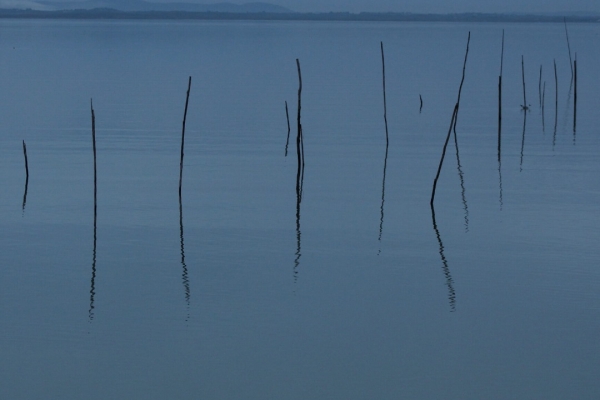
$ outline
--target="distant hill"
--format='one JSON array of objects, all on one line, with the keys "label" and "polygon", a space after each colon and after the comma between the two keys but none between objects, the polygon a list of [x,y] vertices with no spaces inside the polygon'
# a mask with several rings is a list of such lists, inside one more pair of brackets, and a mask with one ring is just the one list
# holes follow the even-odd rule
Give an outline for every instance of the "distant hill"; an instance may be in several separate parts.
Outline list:
[{"label": "distant hill", "polygon": [[[173,11],[198,12],[220,12],[243,13],[288,13],[292,12],[290,9],[264,2],[254,2],[239,4],[227,2],[207,4],[188,3],[184,2],[168,3],[154,3],[142,0],[97,0],[75,1],[50,1],[40,0],[22,2],[27,7],[14,7],[16,1],[0,1],[0,7],[5,8],[27,8],[60,11],[67,10],[113,9],[118,11],[137,12],[160,11],[158,12]],[[3,7],[3,3],[10,3],[10,7]]]}]

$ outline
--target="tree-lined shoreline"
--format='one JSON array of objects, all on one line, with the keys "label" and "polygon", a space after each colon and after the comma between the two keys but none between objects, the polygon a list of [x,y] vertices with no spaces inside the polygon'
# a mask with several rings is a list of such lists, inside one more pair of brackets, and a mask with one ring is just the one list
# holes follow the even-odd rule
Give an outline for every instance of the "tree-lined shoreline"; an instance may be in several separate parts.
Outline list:
[{"label": "tree-lined shoreline", "polygon": [[318,13],[280,13],[262,12],[258,13],[248,12],[241,13],[227,12],[156,11],[121,11],[113,9],[71,10],[50,11],[7,9],[0,9],[0,18],[5,19],[67,19],[96,20],[100,19],[113,20],[244,20],[267,21],[329,21],[398,22],[548,22],[562,23],[566,17],[571,22],[577,22],[596,23],[600,22],[600,15],[583,15],[577,16],[567,15],[504,14],[482,13],[431,14],[419,13],[376,13],[366,12],[358,13],[340,12]]}]

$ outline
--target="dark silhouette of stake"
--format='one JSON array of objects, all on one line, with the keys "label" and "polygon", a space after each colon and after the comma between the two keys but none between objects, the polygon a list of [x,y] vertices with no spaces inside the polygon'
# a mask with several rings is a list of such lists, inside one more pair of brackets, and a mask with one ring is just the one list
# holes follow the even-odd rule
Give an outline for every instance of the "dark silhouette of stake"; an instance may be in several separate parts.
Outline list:
[{"label": "dark silhouette of stake", "polygon": [[501,148],[502,126],[502,85],[503,65],[504,43],[504,30],[503,28],[502,35],[501,62],[499,79],[498,80],[498,135],[497,154],[498,162],[499,182],[500,196],[499,194],[500,202],[500,209],[502,209],[502,183],[501,160]]},{"label": "dark silhouette of stake", "polygon": [[28,162],[27,151],[25,142],[24,139],[22,143],[23,147],[23,150],[25,166],[26,177],[24,194],[23,198],[22,207],[23,212],[24,210],[26,205],[26,201],[28,188],[28,181],[29,177]]},{"label": "dark silhouette of stake", "polygon": [[181,144],[180,159],[180,165],[179,188],[179,195],[181,198],[182,188],[182,182],[183,166],[184,154],[185,134],[185,130],[187,113],[191,86],[192,77],[189,76],[187,92],[183,119],[182,128]]},{"label": "dark silhouette of stake", "polygon": [[301,205],[303,188],[304,170],[304,159],[303,136],[301,121],[301,104],[302,82],[301,71],[299,59],[296,59],[299,80],[298,97],[297,126],[297,133],[296,144],[298,163],[298,167],[296,185],[296,193],[297,197],[296,208],[296,232],[297,246],[295,256],[293,273],[295,282],[297,281],[298,271],[301,255],[301,231],[300,226],[301,218]]},{"label": "dark silhouette of stake", "polygon": [[538,85],[539,103],[540,108],[541,108],[542,102],[542,65],[540,65],[539,81]]},{"label": "dark silhouette of stake", "polygon": [[444,144],[442,153],[436,176],[433,185],[431,198],[430,203],[431,207],[433,207],[435,195],[437,184],[441,171],[447,147],[453,128],[456,130],[456,126],[459,107],[461,94],[462,89],[465,77],[466,65],[468,57],[470,38],[470,32],[469,32],[462,73],[462,77],[461,82],[459,87],[458,98],[454,108],[448,133]]},{"label": "dark silhouette of stake", "polygon": [[574,109],[573,130],[573,142],[575,145],[576,136],[576,132],[577,110],[577,53],[575,53],[575,59],[573,63],[574,69]]},{"label": "dark silhouette of stake", "polygon": [[557,124],[558,106],[558,86],[557,71],[556,62],[554,58],[554,65],[555,85],[555,119],[554,123],[553,144],[553,148],[554,148],[556,141]]},{"label": "dark silhouette of stake", "polygon": [[184,287],[184,291],[187,309],[187,316],[186,321],[189,320],[190,294],[190,290],[188,274],[188,269],[185,260],[184,242],[183,219],[182,194],[182,179],[184,155],[185,133],[186,121],[192,77],[189,75],[186,97],[182,127],[180,162],[179,191],[179,211],[180,233],[180,247],[181,253],[182,275],[182,282]]},{"label": "dark silhouette of stake", "polygon": [[385,192],[385,186],[387,163],[389,144],[389,138],[387,118],[386,92],[385,77],[385,65],[383,44],[384,43],[380,42],[381,48],[382,66],[383,88],[383,97],[384,115],[384,119],[386,138],[386,148],[385,152],[383,173],[382,186],[382,196],[380,210],[380,220],[379,235],[378,239],[381,245],[381,241],[383,229],[384,212]]},{"label": "dark silhouette of stake", "polygon": [[92,138],[94,168],[94,200],[93,223],[93,247],[92,270],[90,289],[90,305],[88,315],[90,322],[94,319],[94,313],[95,289],[96,267],[97,232],[97,179],[96,156],[96,145],[95,122],[95,115],[92,101],[90,102],[91,108]]},{"label": "dark silhouette of stake", "polygon": [[524,58],[522,55],[522,75],[523,91],[524,101],[522,106],[522,110],[527,111],[529,110],[529,106],[527,105],[526,98],[525,76],[524,62]]},{"label": "dark silhouette of stake", "polygon": [[287,122],[287,128],[288,128],[287,132],[287,136],[285,150],[285,157],[287,157],[288,152],[289,140],[291,128],[290,129],[290,124],[288,106],[287,101],[285,101],[285,107]]},{"label": "dark silhouette of stake", "polygon": [[420,107],[419,111],[420,113],[422,112],[423,104],[423,100],[421,95],[419,95],[420,103]]},{"label": "dark silhouette of stake", "polygon": [[304,155],[303,138],[303,134],[301,122],[301,105],[302,83],[301,71],[299,59],[296,59],[299,80],[298,97],[297,124],[297,133],[296,144],[298,161],[297,182],[296,191],[299,198],[302,196],[304,168]]},{"label": "dark silhouette of stake", "polygon": [[573,81],[574,77],[574,70],[573,61],[571,55],[570,41],[569,40],[567,25],[566,21],[566,17],[564,17],[564,25],[566,37],[568,48],[569,57],[571,70],[571,81]]},{"label": "dark silhouette of stake", "polygon": [[389,136],[388,132],[387,115],[386,96],[385,73],[385,66],[384,53],[383,42],[380,42],[381,51],[382,65],[382,72],[383,92],[383,96],[384,114],[384,118],[386,137],[386,146],[389,145]]},{"label": "dark silhouette of stake", "polygon": [[458,110],[458,104],[456,104],[454,108],[449,129],[444,145],[442,153],[436,176],[434,180],[431,199],[430,202],[431,207],[433,207],[435,194],[438,180],[441,172],[442,167],[446,152],[447,147],[452,131],[456,118]]},{"label": "dark silhouette of stake", "polygon": [[543,84],[542,95],[542,106],[541,104],[542,110],[542,124],[544,134],[545,132],[545,94],[546,82],[545,80]]},{"label": "dark silhouette of stake", "polygon": [[454,130],[456,130],[456,126],[458,117],[458,109],[460,106],[460,102],[463,84],[464,84],[466,68],[467,61],[469,49],[470,39],[470,30],[468,34],[468,39],[467,43],[466,50],[463,67],[462,74],[461,82],[459,88],[457,102],[456,104],[457,108],[457,115],[455,116],[454,125]]}]

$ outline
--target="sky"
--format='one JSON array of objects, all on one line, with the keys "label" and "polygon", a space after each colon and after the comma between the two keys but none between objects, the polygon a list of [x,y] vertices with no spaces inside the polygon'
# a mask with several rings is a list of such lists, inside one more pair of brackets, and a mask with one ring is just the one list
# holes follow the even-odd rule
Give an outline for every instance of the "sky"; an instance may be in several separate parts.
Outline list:
[{"label": "sky", "polygon": [[[565,13],[588,12],[600,13],[600,0],[401,0],[269,0],[145,0],[151,2],[170,3],[168,2],[211,3],[225,2],[240,3],[263,1],[286,7],[299,12],[325,12],[332,11],[341,12],[345,11],[354,13],[363,11],[370,12],[407,12],[430,13],[478,12],[493,13]],[[16,3],[25,3],[31,0],[1,0]]]},{"label": "sky", "polygon": [[[401,0],[273,0],[222,0],[238,3],[257,1],[263,1],[282,6],[301,12],[317,12],[338,11],[359,12],[363,11],[380,12],[390,11],[395,12],[422,12],[441,13],[464,12],[508,12],[531,13],[576,12],[600,12],[600,0]],[[195,0],[151,0],[155,2],[182,2],[215,3],[221,0],[209,0],[205,1]]]}]

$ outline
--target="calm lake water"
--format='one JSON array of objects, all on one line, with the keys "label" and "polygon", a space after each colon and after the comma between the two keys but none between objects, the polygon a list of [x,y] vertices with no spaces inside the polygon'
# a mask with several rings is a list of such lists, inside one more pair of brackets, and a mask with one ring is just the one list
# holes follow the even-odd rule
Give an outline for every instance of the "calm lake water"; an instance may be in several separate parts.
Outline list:
[{"label": "calm lake water", "polygon": [[[600,226],[600,77],[599,24],[569,24],[569,40],[578,68],[576,131],[569,57],[563,24],[22,21],[3,21],[0,25],[0,345],[0,397],[8,399],[442,399],[597,399],[600,395]],[[434,219],[428,202],[456,100],[469,30],[471,39],[457,128],[460,170],[454,137],[450,141],[437,188]],[[302,118],[305,165],[301,205],[296,196],[296,114],[298,81],[296,57],[302,65]],[[193,76],[187,119],[181,209],[178,193],[181,130],[188,76]],[[498,82],[503,28],[505,32],[503,71],[501,163],[498,159]],[[98,184],[95,220],[90,99],[96,115]],[[389,139],[386,159],[380,41],[384,41]],[[523,111],[521,55],[524,59],[528,113]],[[29,175],[26,195],[22,140],[27,144]],[[285,158],[287,100],[291,126],[289,153]],[[539,104],[544,85],[544,114]]]}]

